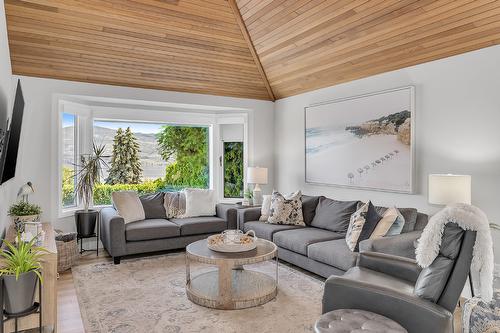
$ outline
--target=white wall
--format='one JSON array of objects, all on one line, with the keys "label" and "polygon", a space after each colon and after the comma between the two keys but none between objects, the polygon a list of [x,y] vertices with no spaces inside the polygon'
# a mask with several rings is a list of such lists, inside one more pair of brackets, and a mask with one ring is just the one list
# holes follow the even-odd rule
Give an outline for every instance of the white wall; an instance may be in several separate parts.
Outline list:
[{"label": "white wall", "polygon": [[239,113],[243,109],[249,110],[249,139],[250,143],[249,156],[250,165],[262,165],[270,168],[271,182],[273,181],[273,146],[268,143],[273,141],[273,103],[264,101],[205,95],[132,88],[65,81],[20,76],[26,103],[26,114],[23,124],[18,173],[18,178],[23,182],[32,180],[36,191],[29,200],[40,204],[44,212],[42,218],[53,222],[55,226],[64,230],[74,230],[73,218],[57,219],[57,207],[51,204],[51,191],[57,191],[58,182],[50,177],[51,173],[52,162],[50,157],[57,146],[54,142],[54,135],[57,131],[57,124],[52,118],[55,96],[61,94],[122,99],[153,102],[178,103],[198,105],[212,107],[226,107],[235,108]]},{"label": "white wall", "polygon": [[[0,4],[0,128],[4,128],[7,117],[10,117],[13,93],[13,83],[7,34],[4,5],[3,0]],[[14,201],[17,188],[17,178],[14,178],[0,186],[0,236],[2,235],[8,219],[7,214],[7,210],[10,204]]]},{"label": "white wall", "polygon": [[[472,203],[485,211],[492,222],[500,223],[500,45],[465,54],[415,66],[279,100],[275,103],[275,174],[275,185],[278,190],[288,192],[301,188],[305,194],[319,194],[338,199],[351,199],[372,200],[375,204],[415,207],[425,212],[434,213],[439,207],[427,205],[427,175],[433,173],[472,174]],[[304,182],[304,107],[314,103],[402,86],[414,85],[416,89],[416,165],[417,191],[415,195],[409,195],[310,185]],[[500,246],[496,246],[496,262],[500,262]],[[495,232],[496,243],[500,242],[500,233]]]}]

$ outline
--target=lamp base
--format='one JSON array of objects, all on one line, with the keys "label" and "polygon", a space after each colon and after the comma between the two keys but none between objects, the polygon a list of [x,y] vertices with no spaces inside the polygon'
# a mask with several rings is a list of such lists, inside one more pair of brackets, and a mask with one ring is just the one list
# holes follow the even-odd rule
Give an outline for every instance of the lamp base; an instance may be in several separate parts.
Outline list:
[{"label": "lamp base", "polygon": [[260,184],[255,184],[255,186],[253,192],[253,205],[262,205],[263,199],[263,197],[261,189],[259,185]]}]

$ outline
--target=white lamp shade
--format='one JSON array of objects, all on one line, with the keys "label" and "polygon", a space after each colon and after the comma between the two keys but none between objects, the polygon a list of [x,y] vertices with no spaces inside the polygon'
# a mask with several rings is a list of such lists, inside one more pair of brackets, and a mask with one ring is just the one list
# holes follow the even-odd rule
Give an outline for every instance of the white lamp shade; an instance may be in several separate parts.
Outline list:
[{"label": "white lamp shade", "polygon": [[471,176],[469,175],[436,174],[431,174],[429,177],[429,187],[428,200],[430,204],[445,205],[456,203],[462,203],[471,204]]},{"label": "white lamp shade", "polygon": [[268,170],[267,168],[257,167],[249,167],[247,170],[247,183],[252,184],[267,184],[268,182]]}]

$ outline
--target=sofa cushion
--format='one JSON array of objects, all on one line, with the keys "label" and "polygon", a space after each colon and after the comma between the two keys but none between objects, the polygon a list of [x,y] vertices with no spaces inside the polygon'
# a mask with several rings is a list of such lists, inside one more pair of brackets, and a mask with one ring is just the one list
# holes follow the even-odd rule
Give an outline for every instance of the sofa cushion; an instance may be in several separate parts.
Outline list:
[{"label": "sofa cushion", "polygon": [[348,248],[352,251],[358,251],[360,236],[363,230],[365,224],[367,220],[367,216],[369,208],[370,208],[371,202],[368,202],[360,207],[356,212],[351,215],[350,222],[345,238]]},{"label": "sofa cushion", "polygon": [[355,265],[359,254],[356,252],[352,252],[348,247],[344,239],[338,239],[330,241],[315,243],[308,246],[307,252],[309,258],[317,261],[340,269],[346,271]]},{"label": "sofa cushion", "polygon": [[323,197],[320,197],[316,208],[315,215],[311,223],[311,226],[345,234],[349,226],[350,217],[357,209],[358,201],[338,201]]},{"label": "sofa cushion", "polygon": [[415,295],[432,302],[437,302],[441,295],[447,283],[456,259],[460,252],[462,241],[465,231],[455,223],[449,223],[445,225],[438,255],[430,265],[422,270],[415,284]]},{"label": "sofa cushion", "polygon": [[355,266],[349,269],[341,278],[344,279],[355,281],[360,283],[363,287],[374,290],[387,290],[395,292],[398,294],[402,294],[413,295],[413,283],[387,274],[381,273],[367,268]]},{"label": "sofa cushion", "polygon": [[302,210],[304,222],[307,225],[311,225],[312,222],[315,215],[316,209],[317,206],[319,202],[320,196],[313,196],[303,195],[301,196],[302,206]]},{"label": "sofa cushion", "polygon": [[344,238],[341,234],[326,230],[311,227],[299,228],[301,229],[288,230],[277,232],[273,235],[273,242],[278,246],[286,249],[307,256],[307,247],[311,244],[330,240]]},{"label": "sofa cushion", "polygon": [[405,223],[402,230],[402,233],[408,232],[414,230],[417,219],[418,212],[417,209],[413,208],[398,208],[398,209],[403,217],[404,217]]},{"label": "sofa cushion", "polygon": [[381,215],[380,215],[376,212],[375,208],[371,202],[369,202],[369,205],[364,225],[358,240],[358,245],[356,248],[357,251],[359,248],[359,242],[368,239],[375,229],[381,219]]},{"label": "sofa cushion", "polygon": [[178,218],[182,217],[185,213],[186,209],[186,200],[184,192],[165,192],[164,195],[164,206],[166,213],[168,219],[174,218]]},{"label": "sofa cushion", "polygon": [[227,223],[224,219],[214,216],[209,216],[205,217],[176,218],[174,218],[169,220],[179,226],[181,230],[180,233],[182,236],[187,235],[192,235],[223,232],[223,230],[227,229]]},{"label": "sofa cushion", "polygon": [[146,195],[139,197],[140,200],[143,206],[144,211],[145,215],[145,219],[166,219],[166,211],[164,205],[164,192],[160,192],[154,194]]},{"label": "sofa cushion", "polygon": [[305,226],[303,219],[301,196],[301,191],[299,190],[285,197],[285,196],[280,193],[276,191],[272,192],[270,214],[267,223],[277,224],[300,225]]},{"label": "sofa cushion", "polygon": [[287,225],[270,224],[258,221],[249,221],[244,224],[244,231],[246,232],[250,230],[253,230],[258,238],[261,238],[272,241],[274,233],[282,231],[300,228],[304,228],[303,226]]},{"label": "sofa cushion", "polygon": [[[417,209],[413,208],[398,208],[399,211],[403,217],[405,221],[402,231],[402,233],[412,231],[416,228],[415,227],[417,220],[418,213]],[[375,209],[377,213],[382,217],[388,208],[387,207],[379,206],[375,206]],[[363,203],[359,201],[358,205],[358,209],[360,208]]]},{"label": "sofa cushion", "polygon": [[125,233],[127,241],[140,241],[158,239],[174,237],[180,236],[180,227],[177,225],[165,219],[150,219],[148,220],[144,220],[127,223],[125,226]]},{"label": "sofa cushion", "polygon": [[216,198],[215,191],[210,189],[190,188],[186,188],[183,192],[185,196],[186,200],[186,206],[185,210],[184,217],[202,217],[212,216],[216,215]]},{"label": "sofa cushion", "polygon": [[118,213],[124,220],[125,224],[136,221],[140,221],[145,219],[145,214],[144,209],[136,191],[116,191],[112,193],[112,202]]}]

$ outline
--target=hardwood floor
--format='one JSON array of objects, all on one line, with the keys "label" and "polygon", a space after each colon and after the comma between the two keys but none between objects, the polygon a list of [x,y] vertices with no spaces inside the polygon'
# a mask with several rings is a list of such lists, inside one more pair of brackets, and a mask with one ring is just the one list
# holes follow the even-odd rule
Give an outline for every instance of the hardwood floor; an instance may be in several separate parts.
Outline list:
[{"label": "hardwood floor", "polygon": [[[85,332],[81,316],[72,274],[71,269],[65,272],[60,274],[58,281],[58,328],[58,333],[81,333]],[[112,260],[110,256],[104,251],[100,251],[99,257],[96,257],[95,252],[88,252],[83,254],[79,263],[79,265],[83,265],[100,262],[111,262]]]},{"label": "hardwood floor", "polygon": [[[72,274],[71,270],[60,274],[58,281],[58,333],[83,333],[85,332],[81,316]],[[96,257],[95,252],[90,252],[83,254],[78,265],[84,265],[103,262],[112,262],[112,258],[104,251],[100,251],[99,257]],[[457,307],[455,314],[455,333],[461,333],[461,308]],[[293,266],[285,263],[284,264],[291,266]],[[303,272],[311,274],[305,271]]]}]

